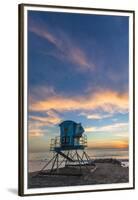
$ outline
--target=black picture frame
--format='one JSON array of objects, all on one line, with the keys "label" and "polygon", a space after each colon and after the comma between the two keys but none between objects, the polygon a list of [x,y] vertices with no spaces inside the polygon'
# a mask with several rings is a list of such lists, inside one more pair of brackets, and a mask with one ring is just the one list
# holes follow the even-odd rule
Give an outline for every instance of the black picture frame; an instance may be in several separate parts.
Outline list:
[{"label": "black picture frame", "polygon": [[[76,193],[104,191],[123,190],[134,189],[135,187],[135,11],[133,10],[127,10],[105,9],[100,8],[78,7],[71,7],[50,5],[28,4],[19,4],[18,7],[18,15],[19,13],[18,26],[19,30],[18,31],[19,39],[18,37],[19,47],[19,53],[18,57],[19,61],[18,78],[19,76],[18,88],[19,90],[18,95],[19,93],[18,100],[19,104],[18,108],[19,122],[18,120],[19,127],[18,125],[19,130],[18,143],[18,148],[19,154],[18,152],[19,157],[18,158],[19,164],[18,169],[19,167],[18,179],[18,194],[21,196],[45,195],[55,194]],[[25,185],[24,170],[24,164],[25,166],[24,158],[25,146],[27,142],[24,138],[24,122],[25,124],[24,117],[24,112],[25,104],[24,100],[25,96],[25,90],[24,81],[25,83],[24,69],[25,45],[24,47],[25,37],[24,33],[25,29],[24,22],[25,21],[24,12],[25,8],[39,8],[41,11],[41,8],[60,9],[66,10],[69,9],[73,12],[77,10],[88,11],[97,11],[115,13],[121,13],[128,14],[132,15],[132,39],[133,37],[132,46],[132,63],[133,67],[132,80],[133,84],[132,85],[133,89],[132,93],[133,97],[132,108],[133,118],[132,122],[133,132],[133,137],[132,139],[133,145],[132,149],[133,153],[133,168],[132,166],[133,179],[132,183],[130,187],[125,187],[125,186],[121,188],[116,187],[116,188],[94,189],[82,190],[84,189],[74,189],[74,191],[57,191],[40,193],[35,191],[31,193],[26,193],[24,183]]]}]

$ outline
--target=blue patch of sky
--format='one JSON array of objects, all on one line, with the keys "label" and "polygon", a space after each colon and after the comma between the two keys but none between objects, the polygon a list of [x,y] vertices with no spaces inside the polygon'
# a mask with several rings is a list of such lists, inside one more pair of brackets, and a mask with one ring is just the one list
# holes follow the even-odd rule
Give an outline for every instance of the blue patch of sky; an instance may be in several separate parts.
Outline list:
[{"label": "blue patch of sky", "polygon": [[104,16],[73,14],[60,13],[40,12],[29,11],[29,19],[33,18],[37,22],[42,22],[50,29],[51,33],[57,34],[60,31],[66,33],[70,38],[76,44],[83,49],[83,50],[95,65],[95,69],[91,72],[80,73],[75,69],[75,65],[67,61],[63,61],[47,54],[51,51],[55,51],[56,47],[45,39],[35,35],[31,32],[29,32],[29,43],[28,47],[29,55],[28,65],[29,75],[28,79],[30,87],[39,85],[46,86],[52,86],[56,88],[57,92],[61,92],[67,95],[74,95],[85,94],[87,88],[91,87],[92,92],[97,88],[110,89],[114,89],[122,92],[128,88],[128,21],[128,17],[110,16]]}]

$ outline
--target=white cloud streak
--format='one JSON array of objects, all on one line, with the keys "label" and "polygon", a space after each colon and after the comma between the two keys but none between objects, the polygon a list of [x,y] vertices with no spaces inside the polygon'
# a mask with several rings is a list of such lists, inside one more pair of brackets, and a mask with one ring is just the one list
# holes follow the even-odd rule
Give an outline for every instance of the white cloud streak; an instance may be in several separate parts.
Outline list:
[{"label": "white cloud streak", "polygon": [[113,124],[99,127],[98,125],[98,127],[94,126],[85,128],[86,133],[87,132],[92,132],[90,133],[94,132],[92,133],[97,132],[104,132],[105,134],[105,132],[109,133],[110,131],[110,133],[117,132],[124,132],[128,131],[128,123],[115,123]]},{"label": "white cloud streak", "polygon": [[29,31],[42,38],[45,39],[51,43],[56,49],[56,51],[48,52],[43,52],[45,53],[55,57],[61,60],[64,60],[72,63],[76,65],[76,69],[80,71],[80,72],[83,71],[93,70],[95,67],[94,63],[90,61],[92,59],[89,59],[84,50],[78,46],[64,33],[57,34],[52,32],[48,30],[48,27],[44,24],[41,23],[41,27],[39,24],[33,22],[32,24],[30,21]]}]

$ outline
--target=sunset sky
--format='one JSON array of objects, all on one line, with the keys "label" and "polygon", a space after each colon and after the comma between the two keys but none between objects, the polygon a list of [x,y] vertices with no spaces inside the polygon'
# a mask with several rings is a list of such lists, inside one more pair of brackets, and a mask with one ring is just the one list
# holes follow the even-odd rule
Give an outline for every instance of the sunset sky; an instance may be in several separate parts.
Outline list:
[{"label": "sunset sky", "polygon": [[122,16],[111,16],[80,14],[62,13],[38,11],[28,11],[28,99],[29,101],[28,118],[29,152],[45,152],[49,147],[50,139],[60,134],[58,125],[61,121],[68,120],[73,120],[76,122],[81,122],[87,135],[89,148],[128,148],[128,69],[128,17]]}]

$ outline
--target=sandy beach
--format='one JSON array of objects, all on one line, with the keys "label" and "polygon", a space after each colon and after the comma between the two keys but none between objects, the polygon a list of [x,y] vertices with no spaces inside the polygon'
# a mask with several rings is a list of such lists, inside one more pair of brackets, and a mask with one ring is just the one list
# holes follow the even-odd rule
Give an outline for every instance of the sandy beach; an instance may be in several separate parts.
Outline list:
[{"label": "sandy beach", "polygon": [[[28,188],[34,188],[51,187],[66,186],[85,185],[105,184],[118,183],[127,183],[129,180],[129,168],[127,167],[122,167],[119,161],[110,159],[106,160],[95,160],[95,168],[92,166],[88,166],[87,170],[85,166],[82,167],[82,175],[78,176],[66,175],[44,175],[34,176],[39,172],[32,172],[28,174]],[[79,171],[79,169],[75,167],[69,167],[71,166],[67,167],[64,167],[59,169],[58,173],[59,173],[63,174],[67,172],[74,173],[74,171]]]}]

